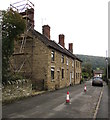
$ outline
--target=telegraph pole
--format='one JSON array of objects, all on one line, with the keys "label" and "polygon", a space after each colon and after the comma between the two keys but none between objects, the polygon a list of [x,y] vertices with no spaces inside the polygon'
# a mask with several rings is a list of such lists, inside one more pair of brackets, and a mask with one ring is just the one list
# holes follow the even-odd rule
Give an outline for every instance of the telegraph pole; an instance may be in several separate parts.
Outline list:
[{"label": "telegraph pole", "polygon": [[106,75],[106,81],[108,85],[108,61],[107,50],[106,53],[106,72],[107,70]]}]

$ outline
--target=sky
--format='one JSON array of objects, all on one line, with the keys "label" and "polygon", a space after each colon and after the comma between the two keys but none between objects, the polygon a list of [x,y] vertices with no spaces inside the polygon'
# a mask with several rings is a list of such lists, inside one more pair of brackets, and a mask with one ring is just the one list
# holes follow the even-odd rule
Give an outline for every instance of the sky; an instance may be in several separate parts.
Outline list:
[{"label": "sky", "polygon": [[[58,44],[58,35],[60,34],[64,34],[65,36],[65,46],[68,50],[68,45],[69,43],[73,43],[73,53],[76,54],[90,55],[97,56],[101,56],[106,57],[106,50],[108,50],[108,1],[110,0],[29,0],[35,5],[34,10],[35,8],[35,14],[34,18],[35,22],[35,28],[38,32],[42,33],[42,26],[48,24],[51,28],[50,35],[52,40],[56,41]],[[0,8],[1,10],[6,9],[10,6],[10,4],[14,3],[17,1],[23,1],[21,0],[0,0]]]}]

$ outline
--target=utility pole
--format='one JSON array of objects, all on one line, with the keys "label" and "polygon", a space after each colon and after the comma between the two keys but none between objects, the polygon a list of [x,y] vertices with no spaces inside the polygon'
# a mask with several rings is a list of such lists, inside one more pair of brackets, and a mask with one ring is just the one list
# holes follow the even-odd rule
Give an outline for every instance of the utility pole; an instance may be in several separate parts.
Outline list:
[{"label": "utility pole", "polygon": [[106,74],[106,78],[107,80],[106,79],[108,85],[108,61],[107,50],[106,52],[106,72],[107,70]]}]

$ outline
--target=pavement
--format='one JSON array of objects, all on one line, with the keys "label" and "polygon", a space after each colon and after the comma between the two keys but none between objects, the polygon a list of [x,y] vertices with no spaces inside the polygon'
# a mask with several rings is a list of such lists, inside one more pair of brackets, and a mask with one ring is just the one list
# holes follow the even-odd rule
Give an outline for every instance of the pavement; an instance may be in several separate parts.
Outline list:
[{"label": "pavement", "polygon": [[110,120],[110,86],[105,84],[104,86],[103,93],[100,103],[97,114],[96,118],[98,119],[96,120],[101,119],[107,120],[105,119],[109,120],[108,119]]},{"label": "pavement", "polygon": [[0,120],[2,117],[2,87],[0,83]]}]

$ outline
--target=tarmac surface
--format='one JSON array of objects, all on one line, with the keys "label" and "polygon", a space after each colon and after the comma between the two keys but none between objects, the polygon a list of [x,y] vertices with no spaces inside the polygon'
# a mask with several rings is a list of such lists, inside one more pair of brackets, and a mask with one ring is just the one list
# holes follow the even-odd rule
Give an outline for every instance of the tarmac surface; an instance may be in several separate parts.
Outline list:
[{"label": "tarmac surface", "polygon": [[[79,85],[71,86],[67,88],[62,89],[51,92],[49,92],[29,98],[25,99],[26,100],[17,101],[11,104],[5,105],[2,108],[2,112],[3,118],[93,118],[93,117],[96,112],[96,107],[99,100],[100,95],[103,89],[103,87],[95,87],[91,85],[91,80]],[[67,91],[69,91],[70,102],[68,104],[66,103]],[[87,89],[85,93],[84,90],[85,84]]]}]

